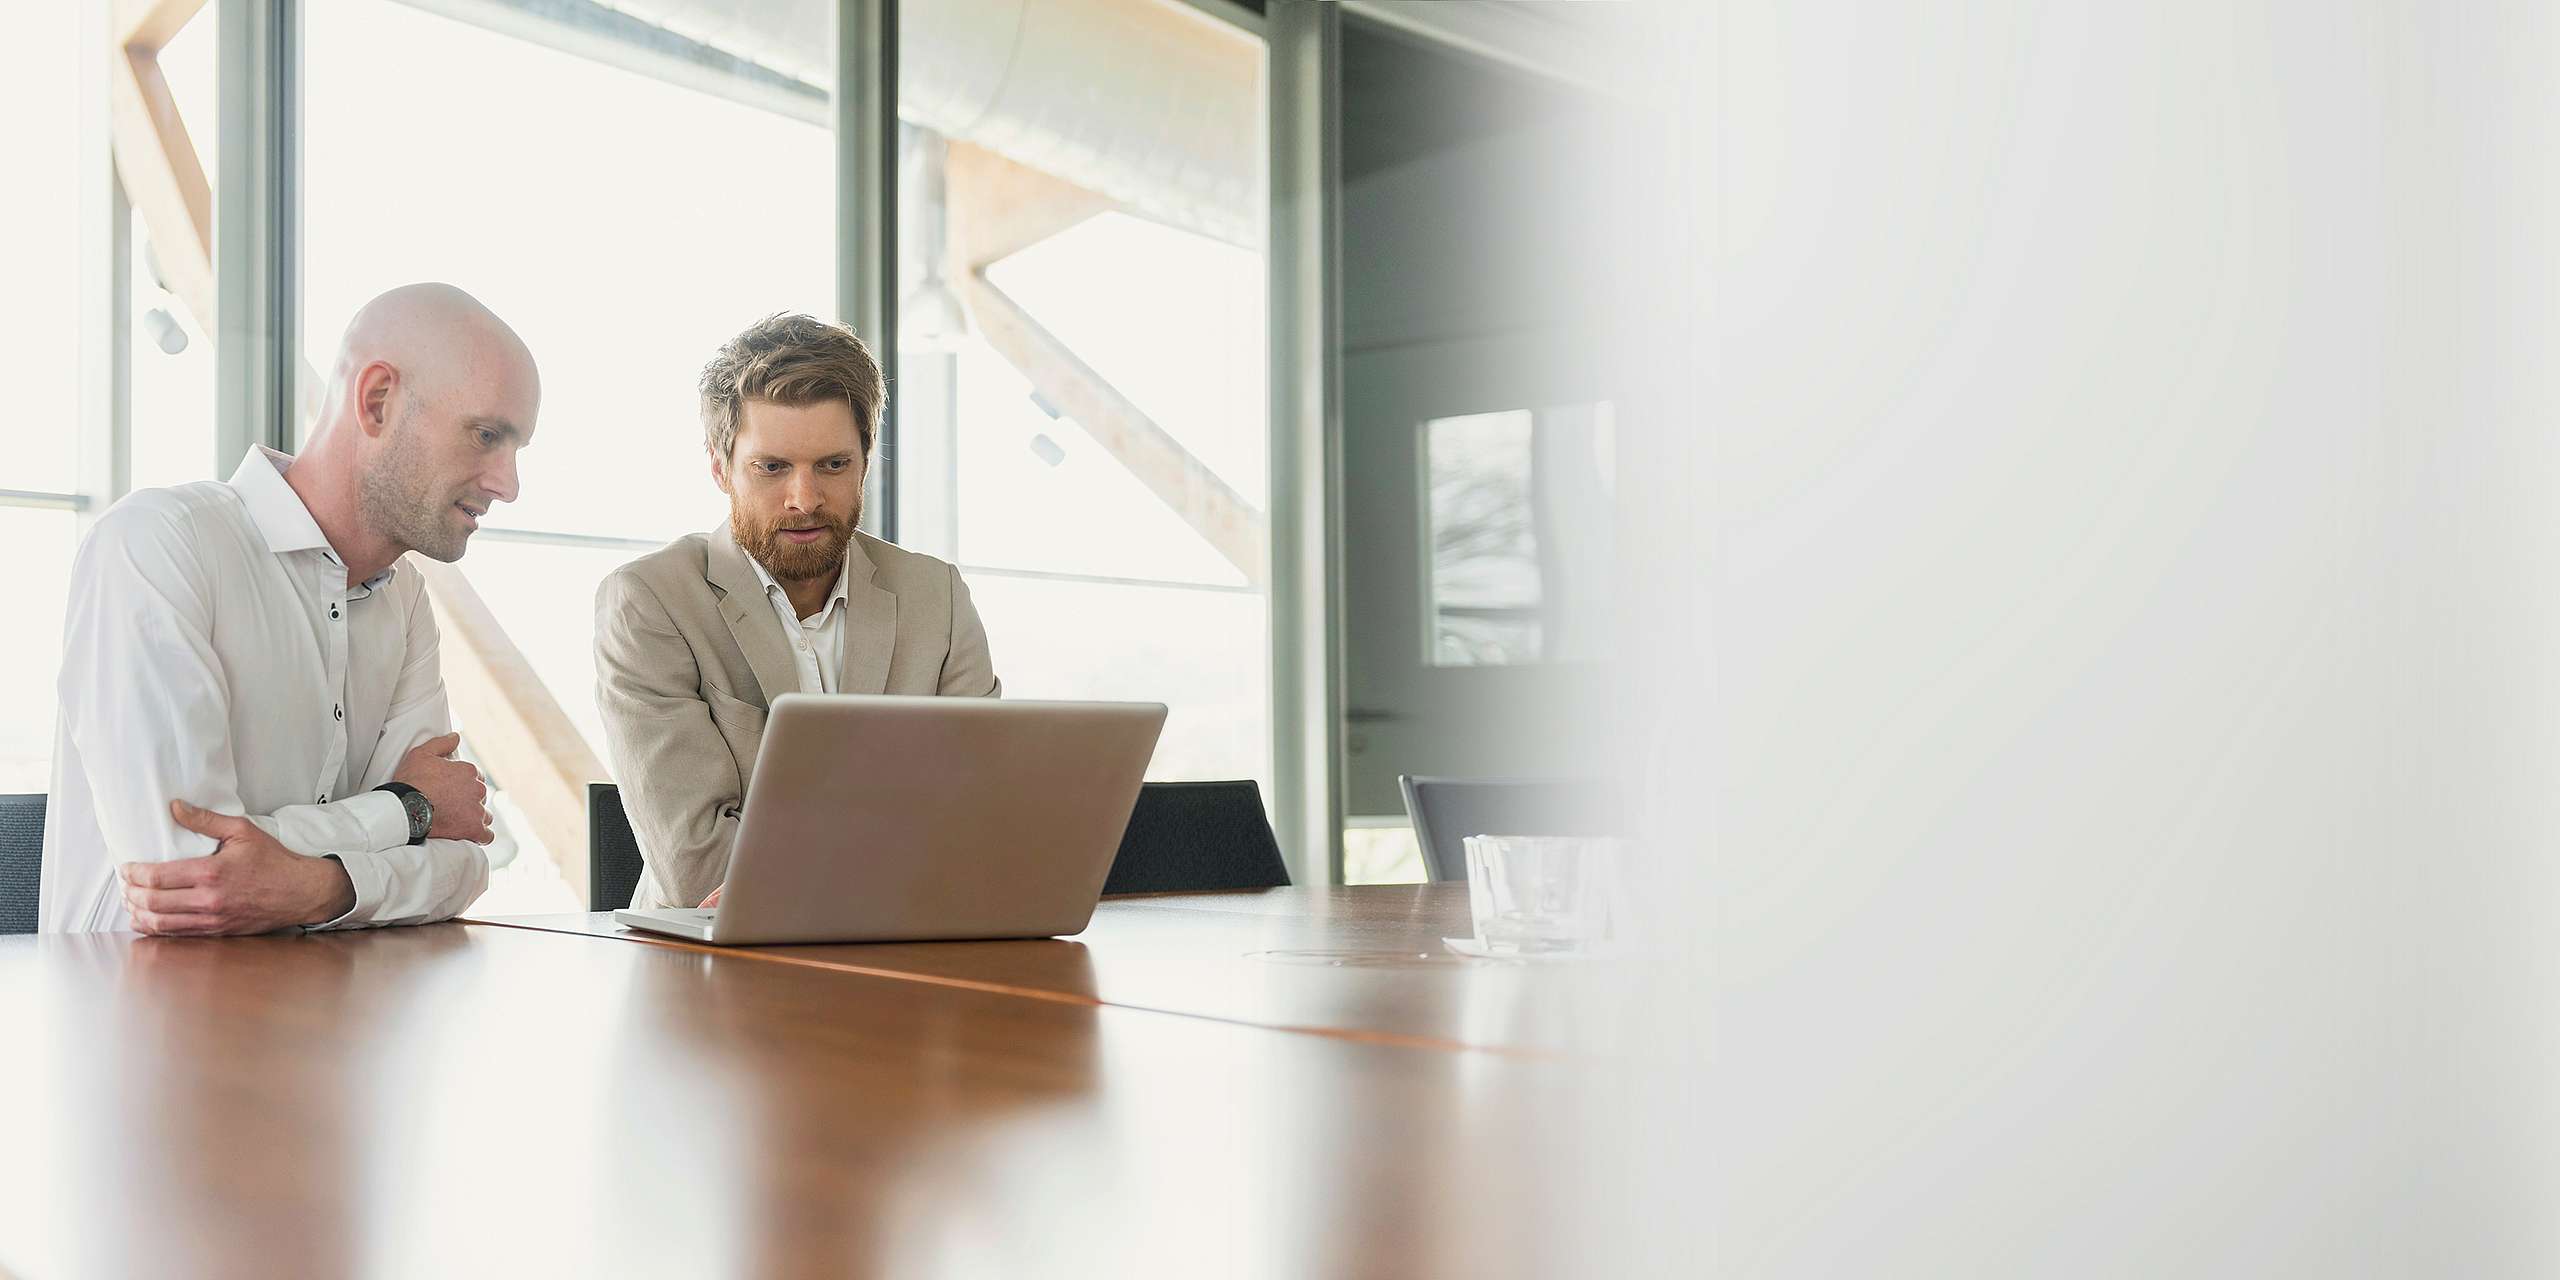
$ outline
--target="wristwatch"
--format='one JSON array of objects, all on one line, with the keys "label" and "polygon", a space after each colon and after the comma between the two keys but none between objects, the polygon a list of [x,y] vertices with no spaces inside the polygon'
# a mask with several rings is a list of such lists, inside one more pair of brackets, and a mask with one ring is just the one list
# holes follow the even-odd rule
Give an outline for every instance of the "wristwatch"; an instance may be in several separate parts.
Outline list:
[{"label": "wristwatch", "polygon": [[432,803],[426,795],[414,787],[396,781],[383,784],[373,789],[393,794],[403,804],[408,824],[408,844],[414,846],[423,844],[432,825],[433,813]]}]

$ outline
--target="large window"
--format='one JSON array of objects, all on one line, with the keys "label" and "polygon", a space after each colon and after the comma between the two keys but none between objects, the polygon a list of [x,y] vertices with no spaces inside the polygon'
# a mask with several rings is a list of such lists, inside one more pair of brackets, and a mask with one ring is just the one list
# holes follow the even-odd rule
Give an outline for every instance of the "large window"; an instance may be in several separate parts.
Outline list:
[{"label": "large window", "polygon": [[0,793],[40,793],[48,789],[55,710],[53,689],[60,658],[61,621],[75,531],[75,516],[70,511],[0,506],[0,545],[7,548],[6,584],[15,611],[26,623],[0,629],[0,730]]},{"label": "large window", "polygon": [[84,524],[134,485],[198,481],[218,474],[212,346],[214,279],[212,228],[218,175],[216,39],[221,0],[210,0],[173,28],[136,6],[42,4],[12,8],[0,46],[0,113],[15,126],[0,130],[0,171],[11,175],[10,198],[0,204],[0,234],[8,244],[7,304],[0,307],[0,344],[15,371],[15,415],[0,469],[0,584],[20,622],[0,633],[0,792],[42,792],[49,784],[61,620],[71,559]]},{"label": "large window", "polygon": [[987,623],[995,660],[1010,696],[1162,700],[1172,710],[1150,774],[1157,778],[1256,778],[1269,787],[1268,451],[1265,380],[1262,45],[1251,35],[1171,0],[1113,0],[1066,9],[911,6],[902,11],[901,334],[893,396],[898,402],[899,541],[960,563]]},{"label": "large window", "polygon": [[[79,242],[79,136],[70,130],[18,127],[0,131],[0,170],[15,175],[19,194],[0,207],[0,230],[10,245],[12,297],[0,310],[0,337],[15,367],[34,375],[14,381],[18,416],[0,469],[0,489],[70,495],[79,487],[78,380],[66,374],[82,362],[78,331],[64,319],[79,310],[80,269],[75,253],[30,251],[33,245],[71,245]],[[0,506],[0,546],[9,549],[0,580],[21,623],[0,630],[0,778],[0,792],[44,791],[52,735],[52,681],[58,662],[63,582],[76,516],[67,503],[49,506]],[[20,18],[11,42],[0,46],[0,113],[17,122],[59,113],[77,90],[71,53],[79,37],[79,18],[72,6],[41,6]]]},{"label": "large window", "polygon": [[[706,469],[694,386],[700,367],[721,343],[760,317],[784,309],[834,315],[834,156],[826,86],[805,66],[785,75],[746,56],[779,34],[751,24],[778,11],[702,5],[684,36],[610,10],[565,4],[495,30],[390,0],[335,0],[306,7],[303,345],[313,407],[344,323],[367,298],[407,281],[440,280],[468,289],[522,334],[542,370],[543,398],[535,441],[519,458],[520,501],[495,509],[459,569],[600,762],[607,755],[593,703],[592,595],[606,572],[669,539],[715,526],[727,510]],[[558,855],[584,856],[582,846],[514,859],[493,882],[490,910],[567,905],[551,869]],[[540,826],[502,802],[514,838],[539,849]],[[482,758],[506,798],[506,761]]]},{"label": "large window", "polygon": [[60,115],[79,89],[74,60],[81,22],[74,6],[49,4],[12,17],[10,39],[0,43],[0,117],[13,123],[0,131],[0,171],[12,175],[13,197],[0,205],[0,228],[6,228],[11,299],[0,310],[0,343],[8,351],[10,366],[44,374],[15,380],[13,411],[21,415],[11,433],[1,488],[68,493],[77,487],[78,382],[65,374],[80,367],[79,331],[65,320],[80,309],[79,255],[65,250],[80,241],[80,137],[76,130],[32,127],[35,121]]},{"label": "large window", "polygon": [[[522,500],[496,511],[437,598],[498,619],[503,638],[447,627],[449,685],[519,661],[602,774],[591,652],[594,585],[612,567],[726,515],[702,454],[693,382],[717,344],[777,310],[839,315],[834,2],[740,0],[318,0],[274,6],[174,5],[38,4],[12,16],[0,56],[0,106],[18,120],[78,123],[0,133],[0,163],[22,180],[0,223],[19,247],[0,339],[28,369],[22,429],[0,467],[0,583],[40,624],[11,631],[0,667],[0,790],[46,785],[61,597],[83,524],[131,489],[224,477],[241,459],[217,419],[228,323],[294,334],[287,422],[231,422],[257,439],[309,429],[345,322],[373,294],[408,281],[443,280],[473,292],[524,335],[544,376],[538,439],[521,458]],[[901,5],[896,278],[882,283],[898,325],[884,476],[895,477],[895,539],[960,565],[989,628],[998,670],[1012,696],[1162,700],[1172,708],[1152,777],[1271,779],[1264,48],[1258,35],[1177,0],[1087,0],[1074,6]],[[225,72],[269,38],[242,14],[298,22],[299,90],[277,106],[231,82],[250,114],[283,109],[299,162],[283,165],[290,242],[217,200],[223,152],[259,144],[221,133]],[[560,907],[580,834],[501,795],[500,808],[545,884],[502,879],[488,909]],[[287,262],[292,293],[263,317],[218,314],[217,263]],[[520,772],[482,757],[504,793]]]},{"label": "large window", "polygon": [[[240,458],[216,456],[216,377],[215,256],[209,217],[220,170],[218,39],[221,0],[211,0],[149,59],[179,124],[174,130],[142,131],[120,116],[113,144],[119,151],[117,169],[129,202],[128,399],[131,487],[155,487],[228,476]],[[199,223],[185,192],[201,179],[206,221]],[[152,94],[149,70],[135,77],[138,90]]]},{"label": "large window", "polygon": [[619,65],[385,0],[332,0],[309,6],[305,30],[304,353],[322,375],[345,321],[364,300],[399,283],[439,279],[471,291],[523,335],[542,369],[543,399],[537,442],[521,456],[522,499],[493,513],[490,529],[533,529],[659,541],[708,527],[726,510],[704,467],[694,379],[716,346],[759,317],[781,310],[833,313],[833,152],[820,91],[803,117],[783,114],[669,80],[650,64]]}]

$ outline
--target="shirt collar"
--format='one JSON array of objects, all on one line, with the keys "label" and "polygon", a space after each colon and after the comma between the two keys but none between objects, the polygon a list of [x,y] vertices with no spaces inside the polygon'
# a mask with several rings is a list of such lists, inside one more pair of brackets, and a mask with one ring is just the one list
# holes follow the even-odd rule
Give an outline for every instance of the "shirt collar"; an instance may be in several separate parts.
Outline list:
[{"label": "shirt collar", "polygon": [[[760,561],[751,553],[745,557],[762,585],[768,598],[774,600],[797,621],[796,609],[790,603],[788,594]],[[816,616],[818,623],[823,624],[831,611],[845,602],[848,596],[851,561],[849,556],[840,568],[831,596]]]},{"label": "shirt collar", "polygon": [[[337,555],[299,495],[286,482],[284,472],[294,463],[294,456],[260,445],[245,456],[228,482],[239,493],[259,535],[274,554],[317,549],[327,554],[333,563],[339,563]],[[360,585],[367,590],[375,589],[390,578],[398,566],[394,564]]]}]

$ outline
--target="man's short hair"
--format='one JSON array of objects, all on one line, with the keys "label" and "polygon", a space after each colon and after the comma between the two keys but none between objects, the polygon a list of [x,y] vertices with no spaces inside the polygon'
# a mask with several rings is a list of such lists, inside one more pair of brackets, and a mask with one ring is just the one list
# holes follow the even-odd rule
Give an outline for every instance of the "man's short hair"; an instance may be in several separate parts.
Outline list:
[{"label": "man's short hair", "polygon": [[852,409],[864,458],[871,454],[885,397],[885,382],[879,365],[865,342],[847,327],[797,313],[778,313],[761,320],[725,344],[703,370],[698,388],[707,447],[724,461],[732,454],[745,401],[752,399],[792,407],[840,400]]}]

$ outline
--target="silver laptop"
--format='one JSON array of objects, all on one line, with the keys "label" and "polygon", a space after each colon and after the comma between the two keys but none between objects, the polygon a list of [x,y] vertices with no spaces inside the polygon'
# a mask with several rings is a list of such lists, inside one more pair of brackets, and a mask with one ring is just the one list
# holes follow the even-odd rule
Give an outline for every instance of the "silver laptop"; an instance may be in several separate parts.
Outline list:
[{"label": "silver laptop", "polygon": [[751,779],[721,898],[712,909],[620,910],[614,919],[633,928],[721,944],[1023,938],[1074,934],[1086,928],[1119,845],[1167,712],[1163,704],[790,693],[775,698]]}]

